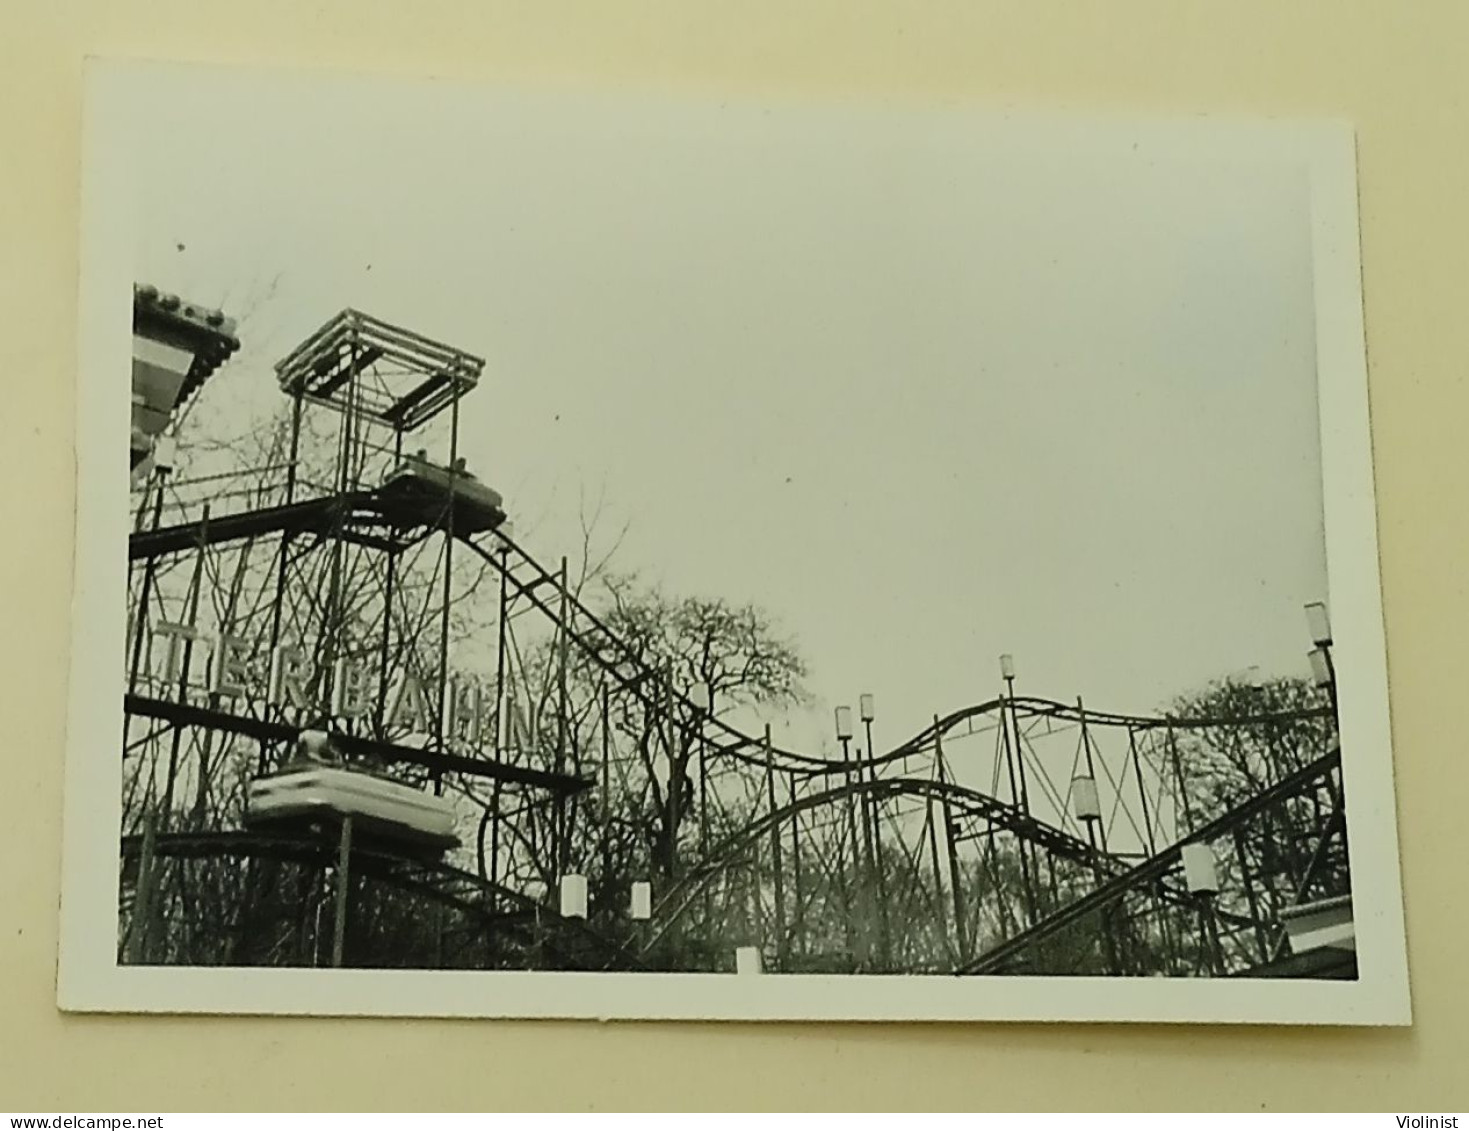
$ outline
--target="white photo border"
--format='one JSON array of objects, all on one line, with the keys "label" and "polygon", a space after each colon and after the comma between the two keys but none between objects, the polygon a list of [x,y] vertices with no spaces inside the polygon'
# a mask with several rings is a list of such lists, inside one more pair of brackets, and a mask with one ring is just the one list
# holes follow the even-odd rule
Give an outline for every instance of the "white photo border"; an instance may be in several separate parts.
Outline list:
[{"label": "white photo border", "polygon": [[[115,784],[122,722],[117,656],[123,653],[128,489],[119,471],[126,432],[137,185],[129,155],[130,93],[136,81],[207,82],[214,69],[188,65],[89,60],[84,127],[78,370],[76,544],[65,787],[58,1001],[62,1010],[135,1013],[518,1018],[929,1021],[979,1020],[1404,1025],[1412,1023],[1394,801],[1386,658],[1379,575],[1361,285],[1354,133],[1342,122],[994,114],[945,108],[936,113],[974,113],[977,122],[1043,131],[1047,144],[1089,144],[1109,130],[1190,154],[1268,156],[1302,163],[1310,174],[1320,427],[1330,605],[1334,632],[1359,978],[1351,981],[904,975],[772,975],[417,971],[128,967],[116,961],[119,795]],[[320,76],[292,81],[399,83],[412,80]],[[464,96],[493,97],[496,89],[467,87]],[[522,88],[513,97],[535,106]]]}]

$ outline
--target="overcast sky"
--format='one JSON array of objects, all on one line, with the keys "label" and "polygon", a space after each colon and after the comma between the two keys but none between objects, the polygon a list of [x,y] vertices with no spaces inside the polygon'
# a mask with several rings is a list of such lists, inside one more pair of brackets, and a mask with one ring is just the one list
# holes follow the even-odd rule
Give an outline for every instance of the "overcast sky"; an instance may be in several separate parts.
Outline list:
[{"label": "overcast sky", "polygon": [[831,705],[876,693],[881,747],[908,736],[932,716],[994,694],[1001,651],[1015,653],[1020,690],[1109,710],[1148,711],[1227,673],[1307,674],[1303,604],[1325,596],[1307,181],[1301,168],[1281,161],[1168,150],[1119,126],[1086,134],[953,111],[802,109],[609,97],[475,94],[438,85],[324,84],[197,73],[190,85],[139,89],[138,174],[144,189],[136,277],[245,318],[243,350],[210,389],[244,419],[278,400],[269,365],[338,309],[350,305],[486,357],[485,380],[465,403],[463,447],[474,470],[502,490],[532,553],[548,564],[577,549],[578,494],[606,494],[605,530],[631,523],[618,560],[680,592],[758,602],[778,619],[809,660],[817,705],[808,718],[780,721],[778,738],[812,748],[830,732]]}]

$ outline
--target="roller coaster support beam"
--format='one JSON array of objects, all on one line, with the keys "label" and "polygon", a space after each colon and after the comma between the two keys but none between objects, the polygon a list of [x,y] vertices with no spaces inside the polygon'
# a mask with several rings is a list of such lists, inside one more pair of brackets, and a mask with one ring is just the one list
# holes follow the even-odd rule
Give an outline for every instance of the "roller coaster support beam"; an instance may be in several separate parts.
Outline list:
[{"label": "roller coaster support beam", "polygon": [[[862,851],[857,834],[856,802],[851,793],[852,771],[850,752],[850,735],[839,733],[842,755],[844,794],[842,798],[844,826],[837,835],[837,878],[841,893],[845,935],[849,951],[865,961],[867,936],[866,927],[858,934],[854,920],[851,881],[852,874],[862,875]],[[847,867],[845,846],[850,844],[851,868]],[[865,894],[865,884],[859,887],[859,895]]]},{"label": "roller coaster support beam", "polygon": [[[957,841],[950,806],[945,798],[940,804],[944,827],[955,923],[955,936],[959,958],[962,962],[969,953],[965,907],[962,888],[962,875],[957,853]],[[935,747],[937,771],[941,782],[947,780],[942,747],[942,736],[935,730]]]},{"label": "roller coaster support beam", "polygon": [[1255,921],[1254,932],[1262,963],[1270,961],[1271,949],[1261,917],[1259,902],[1255,887],[1243,829],[1237,825],[1233,830],[1232,835],[1246,898],[1251,917]]},{"label": "roller coaster support beam", "polygon": [[[1110,906],[1101,911],[1105,965],[1107,973],[1114,975],[1122,973],[1119,963],[1114,917]],[[1079,717],[1080,736],[1088,778],[1095,782],[1096,774],[1091,741],[1082,697],[1078,696],[1076,705]],[[1086,821],[1088,836],[1094,854],[1100,846],[1102,852],[1107,852],[1106,824],[1099,817]],[[1094,857],[1093,864],[1094,872],[1098,888],[1103,882],[1100,865]]]},{"label": "roller coaster support beam", "polygon": [[1178,751],[1175,730],[1170,725],[1166,733],[1166,743],[1179,797],[1182,803],[1186,829],[1191,834],[1194,830],[1194,818],[1182,771],[1181,759]]},{"label": "roller coaster support beam", "polygon": [[1201,948],[1207,959],[1209,975],[1217,977],[1224,974],[1223,950],[1218,928],[1215,899],[1215,895],[1206,893],[1200,896],[1200,904],[1199,908],[1201,932]]},{"label": "roller coaster support beam", "polygon": [[129,932],[127,962],[135,964],[145,964],[151,959],[151,941],[153,922],[153,905],[157,879],[155,850],[156,842],[156,820],[151,808],[143,817],[143,829],[131,927]]},{"label": "roller coaster support beam", "polygon": [[611,795],[610,766],[611,762],[610,705],[610,691],[604,683],[601,689],[600,702],[601,754],[600,779],[601,794],[599,810],[599,831],[601,846],[602,880],[604,888],[612,876],[611,823]]},{"label": "roller coaster support beam", "polygon": [[[210,514],[210,504],[205,504],[202,509],[199,527],[199,542],[190,583],[186,624],[189,631],[183,647],[177,687],[178,701],[182,705],[188,701],[188,679],[196,635],[194,631],[197,625]],[[176,724],[172,733],[162,808],[162,817],[166,825],[171,825],[174,796],[182,739],[182,727]]]},{"label": "roller coaster support beam", "polygon": [[665,836],[667,859],[667,872],[670,882],[676,880],[679,865],[677,840],[682,818],[682,796],[685,777],[678,749],[679,745],[675,712],[676,696],[674,681],[674,661],[669,657],[664,666],[663,677],[665,696],[663,707],[664,732],[663,736],[668,762],[668,779],[665,821]]},{"label": "roller coaster support beam", "polygon": [[805,950],[804,934],[805,906],[803,899],[803,870],[799,837],[799,812],[795,810],[796,800],[796,774],[792,770],[789,775],[789,799],[791,810],[791,843],[793,888],[795,911],[793,922],[792,942],[794,953],[798,956],[803,955]]},{"label": "roller coaster support beam", "polygon": [[338,968],[343,966],[350,885],[350,864],[353,835],[353,817],[348,813],[341,820],[335,879],[333,927],[332,966]]},{"label": "roller coaster support beam", "polygon": [[[1006,685],[1006,695],[1001,707],[1001,726],[1013,801],[1025,815],[1029,816],[1028,791],[1025,775],[1024,756],[1015,698],[1013,672],[1006,666],[1003,672]],[[1038,915],[1035,893],[1035,881],[1032,875],[1032,859],[1029,845],[1023,839],[1016,841],[1021,871],[1022,886],[1028,926],[1035,926]]]},{"label": "roller coaster support beam", "polygon": [[[773,819],[771,831],[771,845],[774,898],[774,917],[773,936],[777,968],[783,970],[785,963],[785,913],[782,852],[779,819]],[[773,816],[777,811],[773,762],[767,758],[765,771],[768,802]],[[768,722],[765,726],[764,738],[767,754],[771,746],[771,728]]]},{"label": "roller coaster support beam", "polygon": [[[1303,902],[1322,865],[1326,860],[1330,844],[1337,836],[1345,833],[1345,813],[1340,783],[1335,783],[1332,789],[1333,812],[1322,830],[1303,876],[1295,891],[1292,903],[1297,904]],[[1270,954],[1271,960],[1278,960],[1284,955],[1289,939],[1288,933],[1283,926]]]},{"label": "roller coaster support beam", "polygon": [[[892,964],[892,936],[886,884],[885,865],[882,849],[880,812],[881,802],[875,789],[868,799],[871,815],[872,843],[871,847],[877,892],[879,912],[879,959],[882,970],[890,969]],[[876,750],[873,744],[872,719],[869,712],[863,711],[863,717],[867,746],[869,780],[875,783],[877,779]]]},{"label": "roller coaster support beam", "polygon": [[[569,618],[568,559],[563,555],[557,577],[560,605],[557,659],[557,692],[558,696],[556,761],[555,772],[564,776],[568,749],[568,726],[569,708],[567,674],[569,637],[572,623]],[[558,880],[566,874],[568,867],[569,835],[566,798],[558,796],[553,803],[553,855],[555,876]]]},{"label": "roller coaster support beam", "polygon": [[941,934],[944,950],[949,954],[952,964],[958,966],[959,959],[947,928],[946,917],[943,906],[943,887],[940,868],[937,835],[937,824],[934,811],[934,800],[932,796],[926,797],[926,821],[934,890],[934,909]]},{"label": "roller coaster support beam", "polygon": [[[545,789],[554,793],[574,793],[588,788],[592,783],[584,779],[491,760],[449,754],[346,734],[333,734],[333,740],[345,753],[377,758],[388,763],[404,763]],[[129,694],[124,699],[125,714],[157,718],[174,724],[178,727],[195,726],[241,734],[263,741],[290,742],[298,736],[300,728],[281,722],[225,712],[198,705]]]},{"label": "roller coaster support beam", "polygon": [[[496,762],[504,762],[510,735],[510,721],[508,715],[509,700],[506,691],[507,641],[510,605],[508,587],[508,547],[502,544],[499,553],[500,570],[497,624],[497,649],[493,746]],[[492,785],[489,872],[488,878],[492,884],[498,883],[499,867],[501,781],[497,778]]]},{"label": "roller coaster support beam", "polygon": [[[447,496],[444,515],[442,605],[440,620],[438,698],[435,719],[438,747],[442,751],[448,751],[448,737],[445,722],[450,683],[449,670],[449,640],[453,603],[452,594],[456,491],[450,490]],[[460,399],[456,394],[451,403],[450,456],[449,467],[457,467],[459,430]],[[442,796],[444,785],[442,768],[435,768],[432,777],[435,796]],[[356,381],[351,395],[356,395]],[[557,773],[562,772],[562,766],[557,765]]]},{"label": "roller coaster support beam", "polygon": [[1027,814],[1029,813],[1028,796],[1028,785],[1025,773],[1024,756],[1017,715],[1015,708],[1014,679],[1013,673],[1005,676],[1007,690],[1006,694],[1010,707],[1011,724],[1014,731],[1016,771],[1019,785],[1019,803]]},{"label": "roller coaster support beam", "polygon": [[1147,793],[1141,769],[1141,760],[1136,738],[1136,729],[1130,725],[1127,729],[1131,759],[1138,788],[1140,803],[1140,814],[1143,821],[1145,838],[1149,856],[1153,855],[1157,852],[1153,823],[1147,798]]},{"label": "roller coaster support beam", "polygon": [[[129,670],[128,691],[135,691],[141,666],[143,645],[149,620],[151,597],[156,575],[156,562],[149,558],[145,564],[139,605],[131,625],[131,656]],[[150,527],[156,530],[160,524],[165,491],[164,478],[168,473],[161,469],[156,473],[157,481],[156,493]],[[144,506],[140,510],[140,524],[142,514],[146,509],[146,496]]]},{"label": "roller coaster support beam", "polygon": [[[700,694],[696,703],[697,747],[699,783],[698,796],[698,845],[701,864],[707,863],[709,846],[708,838],[710,810],[708,792],[708,767],[706,721],[714,713],[714,692],[712,684],[702,684]],[[713,920],[713,899],[707,888],[703,900],[703,930],[707,933]]]}]

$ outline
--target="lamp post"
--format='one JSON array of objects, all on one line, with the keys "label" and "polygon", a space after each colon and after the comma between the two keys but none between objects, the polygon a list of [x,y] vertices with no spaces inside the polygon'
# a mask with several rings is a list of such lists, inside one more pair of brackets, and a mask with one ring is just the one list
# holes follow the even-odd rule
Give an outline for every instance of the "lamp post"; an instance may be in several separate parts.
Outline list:
[{"label": "lamp post", "polygon": [[[1098,789],[1095,765],[1083,698],[1078,696],[1076,705],[1080,731],[1080,740],[1085,762],[1083,775],[1072,779],[1072,792],[1075,814],[1084,824],[1090,849],[1090,856],[1095,885],[1100,888],[1104,881],[1100,860],[1099,850],[1106,852],[1106,832]],[[1104,961],[1109,974],[1122,974],[1112,907],[1106,907],[1101,910]],[[1031,911],[1034,916],[1034,897],[1027,888]]]},{"label": "lamp post", "polygon": [[[1014,680],[1015,670],[1013,655],[1006,652],[1000,656],[1000,670],[1006,689],[1002,701],[1001,718],[1007,769],[1013,802],[1025,816],[1029,816],[1028,797],[1021,738],[1015,706]],[[1018,839],[1017,847],[1028,921],[1032,926],[1038,920],[1031,859],[1024,839]],[[1009,717],[1008,728],[1005,721],[1007,713]]]},{"label": "lamp post", "polygon": [[[873,743],[872,726],[875,716],[875,701],[872,693],[862,693],[859,698],[859,714],[864,726],[867,755],[867,781],[876,783],[877,769],[874,761],[875,751]],[[875,794],[869,793],[866,809],[869,815],[869,854],[875,869],[877,861],[877,800]]]},{"label": "lamp post", "polygon": [[[853,782],[850,745],[853,734],[852,710],[850,706],[842,705],[834,708],[836,736],[841,744],[844,770],[846,822],[847,828],[845,837],[838,840],[838,868],[845,886],[845,865],[841,845],[843,839],[850,841],[852,848],[852,860],[855,870],[859,871],[860,853],[857,829],[855,802],[851,788]],[[846,909],[848,948],[856,951],[850,899]],[[865,941],[865,929],[861,936]]]},{"label": "lamp post", "polygon": [[835,725],[836,735],[841,745],[844,770],[844,778],[847,788],[848,831],[852,843],[854,861],[857,856],[857,840],[855,814],[851,792],[852,778],[851,751],[850,746],[853,735],[852,711],[850,706],[842,705],[835,708]]},{"label": "lamp post", "polygon": [[1198,907],[1200,922],[1200,943],[1209,962],[1211,974],[1218,975],[1223,974],[1223,953],[1218,931],[1217,910],[1217,899],[1221,889],[1215,857],[1209,845],[1201,842],[1194,842],[1182,846],[1181,853],[1186,888]]},{"label": "lamp post", "polygon": [[1028,792],[1020,743],[1020,736],[1014,703],[1015,697],[1014,689],[1015,671],[1013,656],[1007,653],[1000,656],[1001,673],[1006,687],[1005,701],[1010,718],[1010,725],[1014,737],[1013,762],[1009,768],[1011,782],[1012,798],[1028,815]]},{"label": "lamp post", "polygon": [[[864,785],[868,779],[860,757],[854,762],[851,757],[850,743],[853,736],[852,714],[849,705],[836,708],[837,735],[842,744],[848,791],[848,806],[851,813],[851,831],[854,863],[860,861],[862,851],[866,852],[868,869],[872,871],[872,834],[869,810],[869,799],[864,796],[861,801],[862,833],[859,841],[855,811],[857,804],[852,788],[853,784]],[[870,728],[869,724],[868,767],[870,771]]]},{"label": "lamp post", "polygon": [[[884,970],[891,966],[891,931],[886,896],[886,883],[880,831],[880,802],[876,792],[869,792],[867,810],[869,831],[869,854],[877,893],[879,917],[879,959]],[[869,781],[875,783],[877,779],[872,729],[875,713],[875,697],[871,692],[859,695],[859,714],[864,726],[868,759]]]},{"label": "lamp post", "polygon": [[1324,602],[1312,602],[1305,606],[1307,625],[1314,647],[1308,654],[1315,683],[1327,689],[1333,713],[1338,709],[1336,677],[1332,655],[1333,640],[1328,611]]}]

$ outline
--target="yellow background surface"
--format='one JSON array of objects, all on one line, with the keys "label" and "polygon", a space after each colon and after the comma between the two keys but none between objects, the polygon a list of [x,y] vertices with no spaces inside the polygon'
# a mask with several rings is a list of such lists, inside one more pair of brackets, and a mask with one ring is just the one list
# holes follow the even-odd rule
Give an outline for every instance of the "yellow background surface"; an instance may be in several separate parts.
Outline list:
[{"label": "yellow background surface", "polygon": [[[1469,769],[1459,712],[1469,681],[1465,584],[1469,319],[1469,5],[1460,0],[1230,0],[928,0],[621,1],[379,0],[79,0],[6,5],[0,37],[0,453],[3,766],[0,835],[0,1109],[44,1112],[286,1109],[725,1108],[1076,1108],[1461,1110],[1468,1107],[1465,870]],[[827,97],[922,99],[1000,106],[1349,117],[1359,129],[1364,275],[1380,529],[1415,1028],[1385,1031],[1178,1027],[1002,1025],[887,1026],[697,1025],[64,1017],[54,1008],[71,528],[81,66],[88,53],[632,86],[645,91],[812,92]]]}]

